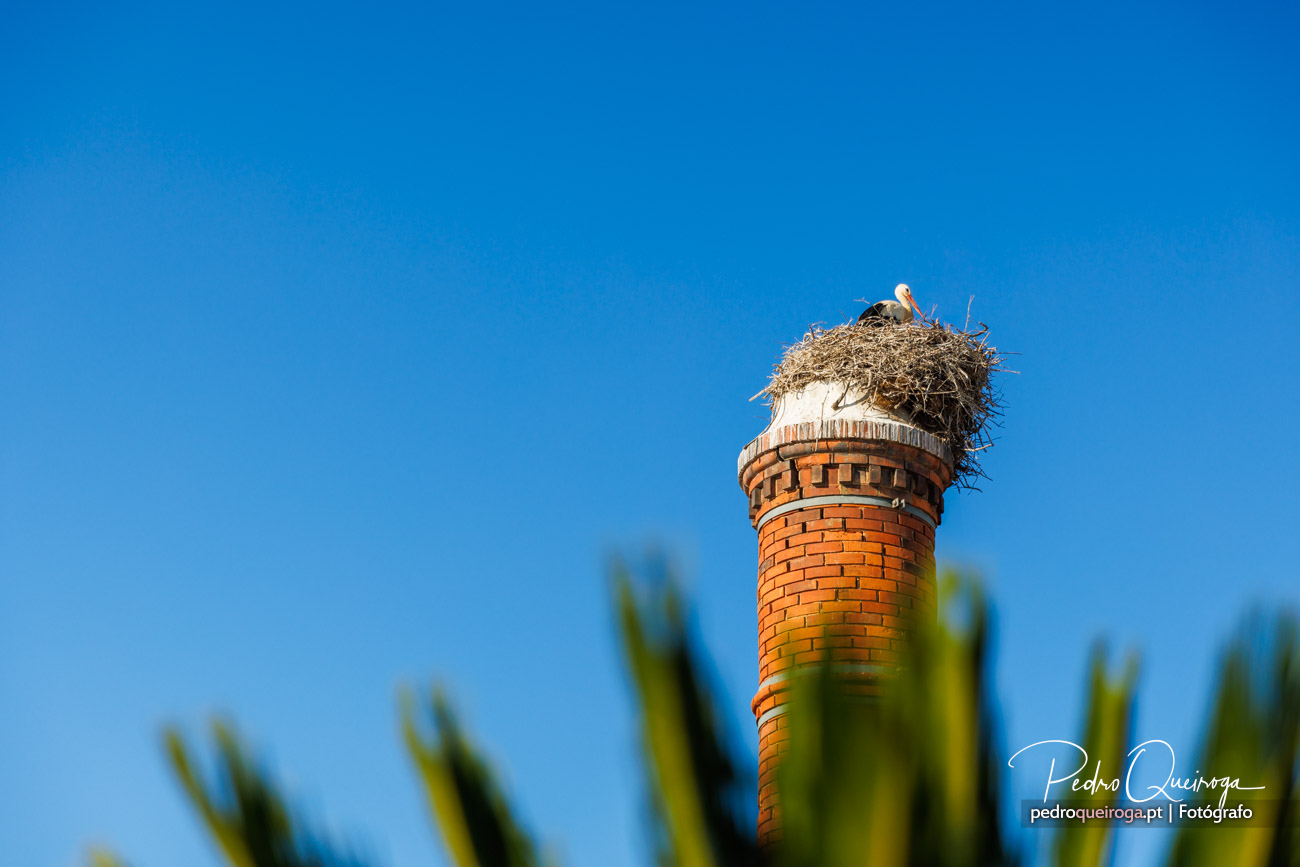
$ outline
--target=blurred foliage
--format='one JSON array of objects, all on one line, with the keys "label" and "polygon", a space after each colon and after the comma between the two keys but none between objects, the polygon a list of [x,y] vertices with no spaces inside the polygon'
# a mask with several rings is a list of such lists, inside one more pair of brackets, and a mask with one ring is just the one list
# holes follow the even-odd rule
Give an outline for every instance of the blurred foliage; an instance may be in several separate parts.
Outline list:
[{"label": "blurred foliage", "polygon": [[127,867],[127,865],[108,850],[100,848],[91,848],[88,855],[90,867]]},{"label": "blurred foliage", "polygon": [[[782,841],[766,851],[755,840],[754,776],[711,686],[705,655],[696,647],[680,595],[670,580],[639,586],[616,564],[616,600],[630,677],[640,706],[641,738],[653,817],[654,860],[679,867],[794,867],[1014,865],[1028,857],[1020,849],[1035,842],[1002,792],[1003,766],[989,669],[989,609],[973,581],[944,577],[945,615],[911,631],[898,671],[866,696],[827,661],[802,671],[793,681],[787,713],[789,740],[777,778],[785,827]],[[1178,826],[1166,858],[1170,865],[1247,865],[1251,867],[1300,867],[1300,844],[1296,836],[1300,725],[1300,632],[1293,617],[1281,616],[1272,623],[1255,620],[1226,653],[1197,768],[1223,770],[1264,791],[1235,793],[1233,801],[1250,799],[1258,820],[1248,825]],[[401,700],[402,733],[451,863],[459,867],[542,867],[549,864],[515,814],[495,774],[464,733],[446,699],[435,689],[426,702],[408,693]],[[214,723],[217,782],[206,783],[178,732],[166,732],[167,754],[181,784],[229,867],[343,867],[357,864],[305,828],[265,771],[253,762],[230,726]],[[1102,779],[1123,778],[1132,724],[1137,666],[1132,658],[1113,676],[1101,647],[1093,654],[1081,742]],[[1091,823],[1057,829],[1044,858],[1059,867],[1092,867],[1114,861],[1114,827]],[[1068,794],[1072,802],[1115,804],[1115,793]],[[124,867],[105,850],[93,851],[92,867]],[[1192,796],[1196,803],[1217,803],[1218,789]]]},{"label": "blurred foliage", "polygon": [[[1284,616],[1271,623],[1256,615],[1230,647],[1222,660],[1218,691],[1196,767],[1203,770],[1227,769],[1245,785],[1264,786],[1262,791],[1229,802],[1248,801],[1256,815],[1249,824],[1185,827],[1172,846],[1169,862],[1177,867],[1196,867],[1229,864],[1246,867],[1297,867],[1300,863],[1300,797],[1296,796],[1300,773],[1297,751],[1300,734],[1300,626],[1294,617]],[[1219,792],[1206,790],[1190,797],[1193,805],[1217,805]]]},{"label": "blurred foliage", "polygon": [[[1089,690],[1085,708],[1086,718],[1082,745],[1089,758],[1083,777],[1091,771],[1100,779],[1108,781],[1122,779],[1128,755],[1137,672],[1137,659],[1130,657],[1122,674],[1113,680],[1107,673],[1105,648],[1099,644],[1093,653],[1090,665]],[[1060,867],[1081,867],[1109,863],[1114,841],[1114,826],[1103,822],[1091,822],[1084,824],[1070,824],[1059,830],[1054,841],[1054,863]],[[1080,806],[1103,806],[1116,804],[1120,797],[1115,793],[1103,788],[1098,788],[1091,792],[1073,792],[1068,796],[1071,802]]]},{"label": "blurred foliage", "polygon": [[166,752],[175,775],[212,838],[231,867],[352,867],[362,862],[337,853],[330,844],[316,836],[296,817],[267,773],[253,762],[231,726],[221,721],[213,721],[212,734],[216,749],[217,780],[210,784],[204,780],[196,761],[178,730],[169,727],[164,734]]},{"label": "blurred foliage", "polygon": [[515,819],[488,766],[468,742],[443,695],[435,690],[429,707],[433,731],[430,737],[421,734],[415,699],[407,694],[402,700],[402,726],[407,749],[417,768],[450,858],[459,867],[535,867],[543,863],[530,837]]},{"label": "blurred foliage", "polygon": [[642,739],[657,824],[660,863],[688,867],[758,864],[759,854],[754,832],[754,782],[740,772],[730,741],[723,736],[722,714],[702,679],[704,668],[689,639],[680,599],[671,583],[665,583],[651,601],[638,603],[624,565],[615,564],[616,590],[626,657],[641,705]]},{"label": "blurred foliage", "polygon": [[947,576],[945,596],[966,611],[966,625],[918,623],[901,653],[901,676],[884,679],[875,698],[857,694],[826,662],[795,681],[789,712],[789,747],[778,777],[785,837],[777,851],[779,863],[791,867],[845,867],[864,864],[1003,865],[1018,862],[1005,843],[1000,824],[1000,766],[986,665],[988,615],[975,586]]}]

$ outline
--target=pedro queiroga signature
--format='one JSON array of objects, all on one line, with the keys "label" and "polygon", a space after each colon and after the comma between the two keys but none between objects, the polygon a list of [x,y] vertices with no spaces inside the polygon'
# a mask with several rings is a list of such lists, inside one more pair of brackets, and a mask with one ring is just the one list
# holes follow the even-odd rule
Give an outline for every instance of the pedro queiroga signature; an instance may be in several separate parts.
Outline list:
[{"label": "pedro queiroga signature", "polygon": [[1224,807],[1231,790],[1264,790],[1263,785],[1243,785],[1240,778],[1228,776],[1205,776],[1198,768],[1191,777],[1179,776],[1174,748],[1167,741],[1155,739],[1138,744],[1127,755],[1121,777],[1107,779],[1102,776],[1100,759],[1092,768],[1092,774],[1088,777],[1089,755],[1082,746],[1066,740],[1045,740],[1028,745],[1009,757],[1008,766],[1014,769],[1018,759],[1032,751],[1051,756],[1043,796],[1044,803],[1054,795],[1059,799],[1070,797],[1062,787],[1054,791],[1053,787],[1069,785],[1068,792],[1092,795],[1109,793],[1135,803],[1145,803],[1161,797],[1171,802],[1181,802],[1202,791],[1219,792],[1219,808]]}]

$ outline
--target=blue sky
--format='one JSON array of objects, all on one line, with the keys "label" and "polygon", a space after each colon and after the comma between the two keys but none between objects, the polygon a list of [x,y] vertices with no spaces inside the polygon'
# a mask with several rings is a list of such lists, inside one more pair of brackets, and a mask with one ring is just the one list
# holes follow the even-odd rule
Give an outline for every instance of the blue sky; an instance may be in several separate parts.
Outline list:
[{"label": "blue sky", "polygon": [[890,5],[400,6],[173,4],[112,9],[52,3],[6,7],[0,33],[0,409],[0,833],[12,864],[73,865],[88,842],[109,841],[141,867],[217,863],[161,763],[157,731],[168,720],[196,729],[214,709],[233,713],[309,813],[385,866],[443,863],[396,735],[396,689],[442,678],[496,760],[531,825],[573,865],[641,864],[643,797],[603,566],[610,551],[661,543],[682,563],[737,731],[755,749],[748,701],[756,684],[755,539],[734,474],[737,451],[765,425],[764,408],[750,402],[782,348],[813,321],[837,321],[906,280],[923,307],[960,321],[969,302],[1022,373],[1003,379],[1009,407],[982,493],[950,494],[937,554],[984,570],[1000,607],[998,674],[1009,747],[1076,734],[1086,653],[1097,635],[1143,654],[1138,736],[1169,739],[1190,759],[1218,648],[1250,606],[1300,605],[1294,432],[1300,425],[1294,324],[1300,311],[1300,87],[1297,10],[1278,4]]}]

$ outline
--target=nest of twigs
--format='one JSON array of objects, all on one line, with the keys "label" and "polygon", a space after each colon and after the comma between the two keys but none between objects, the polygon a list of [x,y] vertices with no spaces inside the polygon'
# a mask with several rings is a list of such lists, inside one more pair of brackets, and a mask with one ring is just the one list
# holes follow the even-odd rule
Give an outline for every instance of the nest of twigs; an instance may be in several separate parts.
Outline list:
[{"label": "nest of twigs", "polygon": [[954,484],[969,488],[983,473],[977,460],[980,452],[992,445],[990,434],[1002,412],[1001,394],[993,385],[992,374],[1002,369],[1003,356],[987,340],[987,325],[971,331],[929,321],[905,325],[888,323],[875,326],[844,324],[826,330],[814,324],[800,342],[788,347],[763,392],[775,412],[778,399],[816,381],[843,383],[847,393],[860,393],[875,406],[909,420],[911,424],[947,442],[954,458]]}]

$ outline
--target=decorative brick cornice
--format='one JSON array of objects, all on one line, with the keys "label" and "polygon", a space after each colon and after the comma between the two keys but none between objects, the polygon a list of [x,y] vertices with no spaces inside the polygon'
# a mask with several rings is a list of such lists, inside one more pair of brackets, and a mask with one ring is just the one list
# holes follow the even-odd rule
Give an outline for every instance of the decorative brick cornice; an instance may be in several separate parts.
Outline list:
[{"label": "decorative brick cornice", "polygon": [[922,445],[882,438],[800,440],[772,445],[756,453],[743,465],[739,481],[749,498],[749,517],[757,529],[773,514],[786,513],[805,500],[808,507],[832,502],[866,504],[895,509],[912,515],[935,527],[940,523],[943,511],[943,494],[952,480],[952,465]]}]

